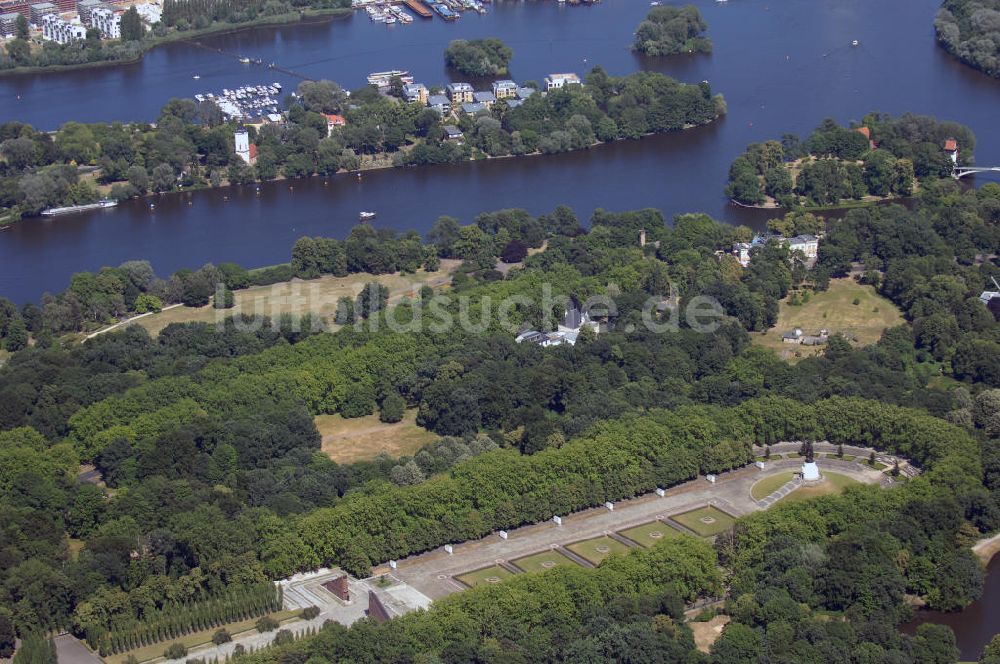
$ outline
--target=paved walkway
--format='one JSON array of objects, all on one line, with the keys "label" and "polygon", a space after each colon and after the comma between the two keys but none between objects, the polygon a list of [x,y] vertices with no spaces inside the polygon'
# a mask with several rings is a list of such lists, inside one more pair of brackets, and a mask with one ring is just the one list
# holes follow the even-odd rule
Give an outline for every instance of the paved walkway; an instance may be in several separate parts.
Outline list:
[{"label": "paved walkway", "polygon": [[766,509],[801,486],[802,482],[800,476],[795,476],[793,479],[786,483],[776,491],[756,502],[761,509]]},{"label": "paved walkway", "polygon": [[[750,488],[762,478],[775,473],[798,469],[802,462],[797,459],[776,459],[765,463],[763,469],[751,466],[717,476],[714,485],[701,477],[668,490],[663,498],[654,493],[614,504],[613,512],[602,507],[590,509],[563,517],[561,526],[552,522],[530,525],[510,531],[506,540],[494,534],[478,540],[454,545],[451,555],[441,548],[399,561],[392,574],[430,598],[436,599],[466,588],[455,577],[470,571],[602,535],[612,535],[618,531],[675,515],[706,505],[712,505],[736,517],[764,508],[751,497]],[[856,463],[821,458],[820,467],[830,467],[859,481],[872,484],[880,480],[882,473]],[[389,567],[380,567],[375,573],[389,571]]]}]

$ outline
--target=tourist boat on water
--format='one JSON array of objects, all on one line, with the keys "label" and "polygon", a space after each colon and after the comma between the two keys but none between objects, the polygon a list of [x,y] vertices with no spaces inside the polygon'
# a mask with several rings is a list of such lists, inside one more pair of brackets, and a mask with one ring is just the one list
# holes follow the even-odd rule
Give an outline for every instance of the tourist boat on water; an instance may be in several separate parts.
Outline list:
[{"label": "tourist boat on water", "polygon": [[361,221],[368,221],[372,219],[376,216],[376,212],[366,211],[362,211],[358,214]]},{"label": "tourist boat on water", "polygon": [[57,216],[96,209],[111,208],[117,206],[117,201],[109,199],[102,199],[96,203],[47,209],[41,212],[41,216]]}]

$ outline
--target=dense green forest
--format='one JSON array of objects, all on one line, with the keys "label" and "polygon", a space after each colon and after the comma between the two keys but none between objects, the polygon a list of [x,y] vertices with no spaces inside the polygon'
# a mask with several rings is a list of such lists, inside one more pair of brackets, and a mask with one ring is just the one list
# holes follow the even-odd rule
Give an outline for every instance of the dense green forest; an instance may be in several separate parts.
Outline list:
[{"label": "dense green forest", "polygon": [[827,206],[868,197],[885,198],[910,196],[920,182],[948,177],[954,165],[944,147],[948,138],[957,140],[960,164],[972,163],[975,137],[967,127],[953,122],[940,122],[930,117],[905,114],[897,118],[884,114],[868,114],[857,127],[844,127],[827,118],[805,140],[788,133],[782,139],[752,144],[731,164],[726,195],[739,204],[748,205],[774,204],[786,208],[801,206]]},{"label": "dense green forest", "polygon": [[698,52],[707,53],[712,51],[712,43],[703,33],[709,28],[695,5],[687,5],[683,7],[659,6],[652,8],[647,16],[638,26],[632,47],[635,51],[652,56],[663,56]]},{"label": "dense green forest", "polygon": [[463,74],[479,77],[504,75],[508,74],[508,66],[513,54],[512,49],[499,39],[493,38],[466,40],[461,39],[451,41],[445,51],[445,61],[447,66]]},{"label": "dense green forest", "polygon": [[[725,102],[705,84],[684,85],[660,74],[643,72],[620,78],[611,78],[598,67],[587,76],[587,84],[533,96],[515,110],[500,100],[490,113],[473,116],[462,114],[457,123],[467,132],[464,145],[445,140],[443,125],[452,121],[419,104],[403,102],[401,85],[392,89],[399,97],[379,94],[371,85],[348,94],[332,81],[304,82],[298,88],[299,99],[289,107],[287,123],[250,127],[251,139],[259,150],[255,165],[249,166],[234,153],[234,123],[226,122],[216,105],[174,98],[163,109],[155,124],[86,124],[68,122],[52,135],[16,121],[0,125],[0,212],[8,208],[18,217],[35,215],[48,207],[95,202],[100,196],[98,185],[110,185],[109,198],[124,199],[148,193],[308,176],[358,170],[363,156],[387,155],[398,166],[465,161],[479,152],[494,156],[560,152],[588,148],[596,142],[629,139],[709,123],[725,112]],[[343,113],[348,123],[329,132],[325,113]],[[95,174],[80,173],[84,167],[98,167]]]},{"label": "dense green forest", "polygon": [[967,64],[991,76],[1000,77],[1000,0],[945,0],[935,20],[934,25],[938,41],[946,50]]},{"label": "dense green forest", "polygon": [[[983,573],[967,545],[1000,527],[1000,327],[977,297],[998,267],[977,257],[1000,251],[1000,186],[964,191],[948,179],[923,186],[912,210],[894,207],[855,210],[826,225],[819,261],[811,270],[775,241],[754,249],[747,269],[722,251],[752,234],[699,215],[681,215],[668,224],[658,211],[593,212],[588,231],[565,206],[538,217],[518,209],[481,214],[468,225],[444,216],[426,240],[360,227],[344,241],[304,237],[292,247],[289,265],[265,272],[270,278],[415,269],[444,257],[464,260],[445,300],[428,288],[390,309],[358,304],[368,318],[334,328],[329,320],[231,320],[227,325],[173,324],[154,339],[138,327],[110,333],[81,344],[39,343],[13,353],[0,372],[0,635],[8,624],[24,637],[62,626],[112,652],[144,634],[177,605],[205,607],[197,615],[233,610],[268,579],[331,563],[363,575],[374,563],[686,481],[699,474],[744,466],[753,459],[752,445],[811,438],[868,445],[904,456],[923,468],[921,476],[891,490],[860,486],[841,496],[779,506],[744,519],[715,545],[672,541],[589,570],[560,570],[458,595],[382,628],[367,620],[254,656],[261,661],[496,661],[502,651],[508,661],[756,661],[765,651],[790,661],[956,661],[950,631],[926,626],[913,638],[893,630],[908,614],[903,594],[921,595],[933,608],[956,609],[979,595]],[[789,364],[751,342],[750,333],[773,326],[780,301],[792,287],[821,290],[857,262],[866,268],[860,277],[902,308],[908,320],[865,349],[834,336],[821,355]],[[337,413],[349,418],[398,409],[399,401],[418,409],[418,423],[442,437],[411,457],[338,465],[322,454],[313,415]],[[543,327],[567,305],[597,295],[614,297],[606,332],[557,349],[517,343],[490,303],[520,295],[510,317],[514,326]],[[730,588],[725,611],[733,620],[707,659],[693,652],[690,631],[678,618],[682,602],[720,590]],[[124,276],[150,274],[140,263],[77,277],[56,303],[90,295],[85,312],[108,302],[108,283],[123,298],[150,295]],[[698,294],[717,298],[726,316],[714,332],[699,332],[686,321],[655,331],[643,319],[659,303],[675,300],[681,309]],[[507,275],[493,269],[497,257],[513,243],[544,248]],[[413,325],[425,309],[481,322],[480,329]],[[198,279],[245,286],[255,273],[222,266]],[[82,462],[94,464],[107,486],[76,480]],[[36,318],[39,312],[7,309],[6,329]],[[184,293],[187,271],[166,281]]]}]

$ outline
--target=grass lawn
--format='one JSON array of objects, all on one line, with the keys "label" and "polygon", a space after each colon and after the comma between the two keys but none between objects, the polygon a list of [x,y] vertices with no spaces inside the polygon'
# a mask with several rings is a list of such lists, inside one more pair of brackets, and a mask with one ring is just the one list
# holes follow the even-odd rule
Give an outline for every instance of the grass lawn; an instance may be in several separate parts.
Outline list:
[{"label": "grass lawn", "polygon": [[853,455],[844,454],[841,458],[835,453],[825,453],[821,455],[816,455],[822,457],[836,460],[847,461],[853,461],[856,457]]},{"label": "grass lawn", "polygon": [[873,463],[869,461],[865,461],[865,464],[877,470],[883,470],[889,467],[888,465],[877,461]]},{"label": "grass lawn", "polygon": [[651,547],[664,539],[668,539],[685,536],[686,534],[671,526],[659,521],[652,522],[620,531],[619,534],[645,548]]},{"label": "grass lawn", "polygon": [[711,537],[726,531],[734,525],[735,519],[728,514],[711,505],[707,505],[684,513],[673,515],[670,518],[703,537]]},{"label": "grass lawn", "polygon": [[136,323],[155,335],[168,325],[175,322],[204,322],[213,323],[223,318],[241,314],[270,316],[273,320],[285,312],[297,316],[310,313],[322,316],[330,321],[335,313],[338,299],[343,296],[356,297],[367,282],[377,281],[387,286],[390,292],[390,303],[398,302],[405,295],[418,296],[422,285],[429,285],[435,288],[450,284],[453,272],[461,262],[456,260],[442,260],[440,270],[430,273],[420,271],[411,275],[394,274],[377,276],[365,273],[352,274],[346,277],[325,276],[307,281],[297,279],[268,286],[261,286],[234,291],[234,308],[216,311],[211,305],[198,308],[181,306],[139,319]]},{"label": "grass lawn", "polygon": [[[123,664],[131,654],[140,662],[144,662],[161,658],[167,647],[173,643],[180,643],[186,646],[189,650],[206,645],[211,644],[211,638],[218,629],[226,629],[232,637],[251,630],[255,631],[255,624],[259,618],[254,618],[246,620],[227,624],[207,630],[191,633],[181,637],[164,641],[130,651],[102,658],[106,664]],[[281,611],[268,614],[280,623],[286,622],[299,616],[301,611]]]},{"label": "grass lawn", "polygon": [[[817,335],[821,329],[827,329],[831,335],[841,333],[857,346],[868,345],[878,340],[884,329],[903,323],[903,319],[898,309],[888,300],[878,295],[872,286],[858,284],[852,278],[831,279],[829,290],[811,294],[810,302],[797,306],[788,305],[788,299],[781,301],[776,326],[762,334],[752,334],[753,343],[775,350],[781,357],[794,361],[798,356],[805,357],[822,352],[823,346],[811,347],[782,343],[781,334],[800,327],[806,335]],[[852,304],[856,297],[859,301],[858,305]]]},{"label": "grass lawn", "polygon": [[602,536],[573,543],[566,546],[567,549],[580,556],[595,565],[599,565],[604,560],[612,554],[620,554],[630,552],[630,547],[617,540],[607,536]]},{"label": "grass lawn", "polygon": [[837,473],[829,472],[820,469],[825,481],[817,485],[811,486],[801,486],[783,499],[782,500],[786,502],[806,500],[820,496],[829,495],[834,495],[842,493],[847,486],[860,483],[848,476]]},{"label": "grass lawn", "polygon": [[470,587],[486,584],[494,584],[513,576],[513,573],[499,565],[494,565],[489,567],[469,572],[455,577],[457,580]]},{"label": "grass lawn", "polygon": [[751,495],[754,500],[761,500],[779,489],[794,478],[796,473],[792,471],[786,471],[763,478],[754,484],[751,489]]},{"label": "grass lawn", "polygon": [[518,568],[526,572],[542,571],[559,566],[572,565],[577,565],[574,561],[557,550],[553,549],[522,557],[511,561]]},{"label": "grass lawn", "polygon": [[435,440],[439,437],[415,424],[417,409],[411,409],[406,412],[402,421],[391,424],[381,423],[377,414],[359,418],[346,419],[339,415],[320,415],[315,418],[315,424],[322,437],[322,452],[332,460],[341,464],[370,459],[383,452],[394,458],[413,454],[422,446]]}]

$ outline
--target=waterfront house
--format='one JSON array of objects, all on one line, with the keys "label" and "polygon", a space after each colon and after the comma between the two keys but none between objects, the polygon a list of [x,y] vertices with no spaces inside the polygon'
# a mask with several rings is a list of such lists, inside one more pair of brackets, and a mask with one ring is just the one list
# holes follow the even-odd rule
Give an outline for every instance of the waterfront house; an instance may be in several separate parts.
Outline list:
[{"label": "waterfront house", "polygon": [[869,128],[865,126],[857,127],[856,131],[864,136],[868,140],[869,148],[873,150],[877,148],[875,142],[871,137],[871,133]]},{"label": "waterfront house", "polygon": [[458,82],[449,84],[446,89],[452,105],[459,105],[465,103],[472,103],[474,100],[474,89],[470,84],[462,82]]},{"label": "waterfront house", "polygon": [[463,132],[457,127],[453,125],[444,125],[443,130],[445,135],[445,139],[450,141],[461,142],[464,138]]},{"label": "waterfront house", "polygon": [[93,7],[90,13],[92,26],[100,31],[103,37],[107,39],[121,39],[121,14],[107,7]]},{"label": "waterfront house", "polygon": [[334,114],[326,114],[325,117],[327,122],[328,136],[332,135],[334,128],[339,127],[346,126],[346,120],[343,116]]},{"label": "waterfront house", "polygon": [[257,146],[249,142],[249,133],[244,127],[240,127],[234,134],[234,149],[236,153],[243,161],[249,165],[253,165],[256,161],[257,153]]},{"label": "waterfront house", "polygon": [[492,92],[496,99],[505,99],[517,97],[518,86],[514,81],[506,79],[493,82],[492,87]]},{"label": "waterfront house", "polygon": [[959,149],[956,138],[948,138],[944,144],[944,150],[948,155],[954,164],[957,164]]},{"label": "waterfront house", "polygon": [[544,79],[546,90],[548,91],[560,89],[570,84],[580,85],[581,81],[578,75],[574,73],[558,73],[551,74]]},{"label": "waterfront house", "polygon": [[93,9],[103,7],[103,0],[79,0],[76,7],[78,15],[82,23],[86,25],[92,25],[92,18],[91,13]]},{"label": "waterfront house", "polygon": [[442,115],[448,115],[451,111],[451,103],[449,97],[442,95],[430,95],[427,100],[428,106],[434,110],[438,111]]},{"label": "waterfront house", "polygon": [[474,93],[474,101],[483,104],[487,109],[491,109],[494,104],[497,100],[497,98],[492,92],[486,91],[478,91]]},{"label": "waterfront house", "polygon": [[404,96],[408,102],[416,102],[427,106],[428,98],[428,90],[426,86],[420,83],[411,83],[403,86]]},{"label": "waterfront house", "polygon": [[471,102],[461,104],[461,110],[465,113],[471,115],[475,115],[475,114],[489,111],[486,105],[480,102]]},{"label": "waterfront house", "polygon": [[526,87],[518,87],[516,94],[517,98],[523,101],[528,99],[531,96],[537,92],[534,88]]},{"label": "waterfront house", "polygon": [[750,253],[752,247],[751,243],[737,243],[733,245],[733,255],[735,256],[742,267],[747,267],[750,261],[751,256]]},{"label": "waterfront house", "polygon": [[67,21],[55,14],[49,14],[42,17],[42,35],[43,39],[53,41],[60,44],[67,44],[71,42],[86,39],[87,28],[81,24],[74,24]]},{"label": "waterfront house", "polygon": [[521,99],[512,98],[510,99],[506,99],[504,100],[508,107],[508,108],[512,109],[516,108],[520,106],[524,103]]}]

